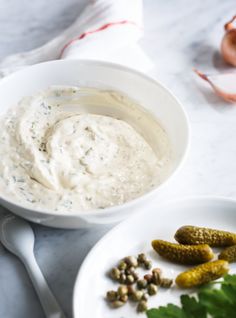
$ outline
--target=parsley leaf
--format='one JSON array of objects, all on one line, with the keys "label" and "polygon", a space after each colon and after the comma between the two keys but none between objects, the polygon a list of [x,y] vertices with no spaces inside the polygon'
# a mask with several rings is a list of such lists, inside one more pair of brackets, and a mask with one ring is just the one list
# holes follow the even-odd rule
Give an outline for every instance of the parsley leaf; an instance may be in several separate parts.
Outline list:
[{"label": "parsley leaf", "polygon": [[201,303],[199,303],[195,297],[191,297],[188,295],[182,295],[181,298],[181,302],[183,310],[187,315],[188,318],[194,318],[196,317],[207,318],[207,314],[206,310]]},{"label": "parsley leaf", "polygon": [[[158,308],[151,309],[146,312],[148,318],[205,318],[209,317],[216,318],[236,318],[236,275],[226,275],[222,281],[207,285],[203,287],[197,292],[196,297],[194,297],[187,295],[182,295],[180,299],[181,303],[181,307],[171,304],[165,306],[161,306]],[[216,283],[220,285],[219,288],[215,287]]]},{"label": "parsley leaf", "polygon": [[234,285],[236,288],[236,275],[228,275],[230,274],[224,276],[224,282],[223,280],[222,284],[227,284]]},{"label": "parsley leaf", "polygon": [[161,317],[170,318],[188,318],[181,308],[177,306],[172,304],[169,304],[165,307],[162,306],[157,309],[151,309],[147,311],[147,314],[148,318],[163,318]]}]

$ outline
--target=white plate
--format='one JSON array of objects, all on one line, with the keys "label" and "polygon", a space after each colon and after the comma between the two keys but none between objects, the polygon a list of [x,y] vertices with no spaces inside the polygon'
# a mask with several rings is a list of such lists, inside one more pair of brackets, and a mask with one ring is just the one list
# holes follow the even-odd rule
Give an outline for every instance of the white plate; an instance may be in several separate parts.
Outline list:
[{"label": "white plate", "polygon": [[[104,296],[107,290],[116,289],[118,284],[111,281],[106,275],[107,270],[116,265],[118,260],[127,255],[135,255],[141,252],[147,253],[153,260],[154,265],[163,269],[166,276],[175,278],[178,273],[186,268],[186,266],[172,264],[162,259],[152,250],[150,242],[154,239],[164,239],[174,241],[173,236],[178,227],[189,224],[227,230],[236,232],[236,201],[222,198],[193,198],[172,202],[166,205],[153,207],[128,219],[110,231],[106,236],[101,239],[91,251],[84,262],[80,270],[75,284],[73,304],[74,318],[132,318],[138,316],[132,305],[128,304],[118,309],[110,309],[105,301]],[[178,303],[179,297],[182,291],[176,290],[159,291],[158,295],[151,297],[149,302],[150,306],[156,306],[170,302]],[[236,265],[231,265],[231,273],[236,272]]]}]

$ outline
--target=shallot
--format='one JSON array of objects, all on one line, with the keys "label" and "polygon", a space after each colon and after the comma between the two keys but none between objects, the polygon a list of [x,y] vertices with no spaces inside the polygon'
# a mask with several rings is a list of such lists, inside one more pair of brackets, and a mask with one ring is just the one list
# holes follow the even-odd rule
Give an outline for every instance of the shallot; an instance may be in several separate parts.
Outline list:
[{"label": "shallot", "polygon": [[226,32],[222,40],[221,45],[221,52],[222,56],[226,62],[234,66],[236,66],[236,29],[233,23],[236,19],[236,15],[227,23],[226,23],[224,27]]},{"label": "shallot", "polygon": [[226,73],[211,75],[207,75],[195,69],[194,68],[195,73],[201,78],[209,83],[212,87],[217,95],[221,97],[226,101],[235,103],[236,101],[236,73]]}]

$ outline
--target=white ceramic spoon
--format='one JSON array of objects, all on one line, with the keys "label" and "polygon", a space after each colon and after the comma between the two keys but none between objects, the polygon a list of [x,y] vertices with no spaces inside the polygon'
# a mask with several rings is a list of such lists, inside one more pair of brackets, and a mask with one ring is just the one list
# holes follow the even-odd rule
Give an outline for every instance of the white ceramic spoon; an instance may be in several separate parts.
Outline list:
[{"label": "white ceramic spoon", "polygon": [[34,252],[33,253],[35,239],[33,230],[29,224],[25,221],[17,217],[10,215],[0,218],[0,239],[3,245],[22,260],[28,272],[37,293],[44,311],[47,318],[65,318],[65,317],[50,289],[35,259]]}]

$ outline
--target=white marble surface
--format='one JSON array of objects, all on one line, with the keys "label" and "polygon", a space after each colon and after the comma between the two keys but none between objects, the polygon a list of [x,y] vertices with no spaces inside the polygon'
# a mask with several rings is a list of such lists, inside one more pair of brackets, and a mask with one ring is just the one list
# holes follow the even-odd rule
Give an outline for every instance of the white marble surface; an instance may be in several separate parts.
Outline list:
[{"label": "white marble surface", "polygon": [[[223,31],[223,25],[235,12],[235,0],[208,0],[191,2],[187,0],[144,0],[145,4],[144,12],[145,18],[145,36],[141,42],[143,47],[155,64],[155,68],[150,73],[171,89],[182,102],[189,116],[192,130],[191,149],[186,163],[177,178],[173,180],[162,196],[167,199],[189,195],[218,195],[236,198],[235,178],[236,172],[236,107],[232,105],[227,105],[215,96],[206,84],[200,81],[192,72],[193,66],[205,71],[224,71],[230,69],[222,61],[219,55],[218,50]],[[36,47],[53,37],[72,22],[85,4],[86,0],[64,0],[50,1],[42,0],[34,1],[0,0],[0,27],[1,31],[0,48],[0,58],[12,53]],[[50,229],[39,226],[34,226],[36,237],[36,257],[51,287],[66,313],[67,317],[71,317],[71,299],[74,279],[81,263],[89,250],[98,239],[107,231],[109,227],[99,229],[71,231]],[[0,246],[0,318],[43,318],[44,316],[35,293],[22,265],[16,258]]]}]

